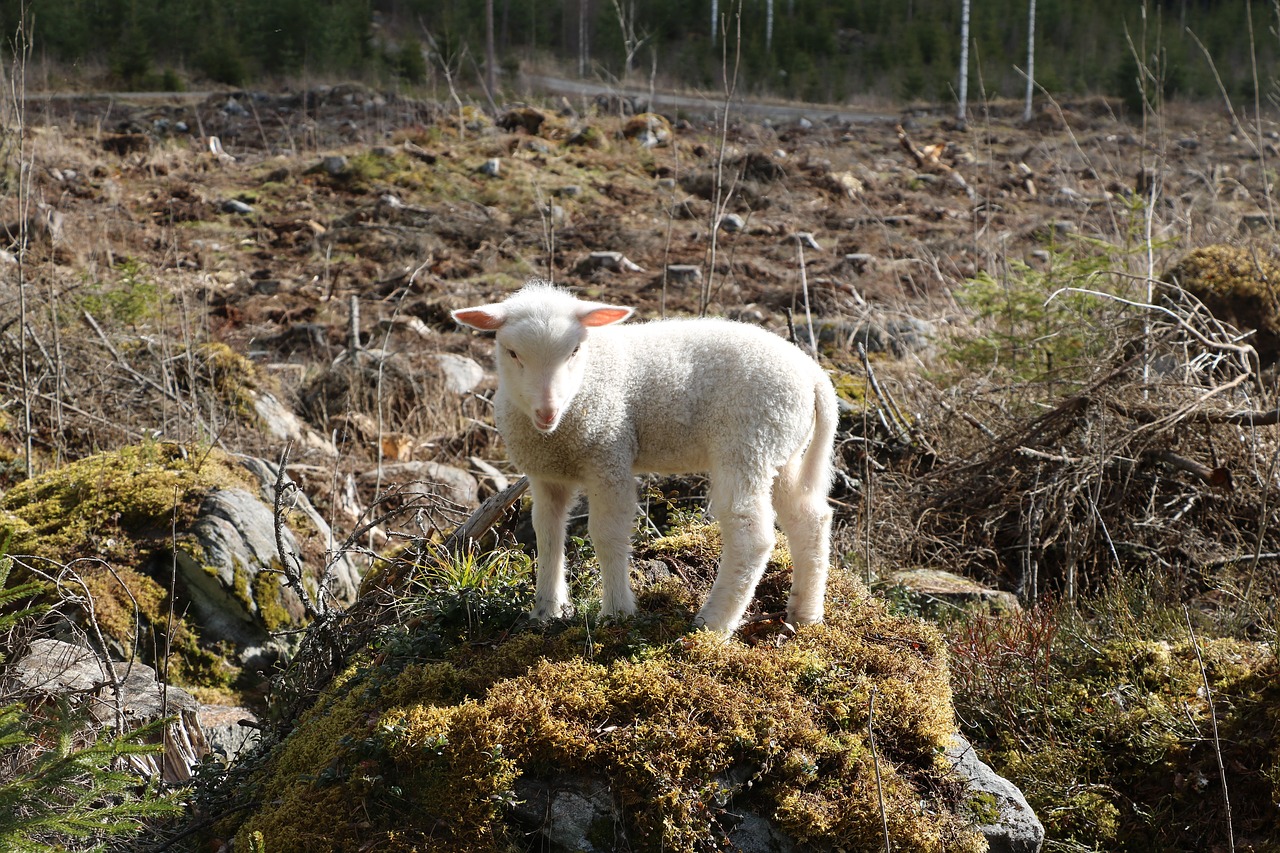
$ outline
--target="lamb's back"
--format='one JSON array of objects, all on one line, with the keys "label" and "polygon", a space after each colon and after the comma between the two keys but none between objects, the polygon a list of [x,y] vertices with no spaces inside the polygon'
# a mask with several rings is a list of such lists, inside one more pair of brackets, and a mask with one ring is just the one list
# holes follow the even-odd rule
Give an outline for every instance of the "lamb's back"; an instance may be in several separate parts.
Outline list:
[{"label": "lamb's back", "polygon": [[714,319],[660,321],[602,329],[593,334],[593,361],[598,347],[609,354],[599,361],[609,369],[594,379],[612,386],[625,397],[628,415],[636,430],[638,471],[672,471],[706,470],[713,456],[724,456],[724,448],[777,448],[788,453],[807,436],[814,409],[813,389],[822,372],[818,365],[795,346],[772,333],[753,325]]}]

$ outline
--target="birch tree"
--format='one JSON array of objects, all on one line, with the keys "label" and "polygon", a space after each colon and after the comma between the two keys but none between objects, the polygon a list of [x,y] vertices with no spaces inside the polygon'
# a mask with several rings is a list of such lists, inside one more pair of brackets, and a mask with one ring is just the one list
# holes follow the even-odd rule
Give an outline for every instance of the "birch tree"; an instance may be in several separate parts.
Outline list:
[{"label": "birch tree", "polygon": [[1028,54],[1026,77],[1026,92],[1023,118],[1024,122],[1029,122],[1032,117],[1032,103],[1034,87],[1035,24],[1035,18],[1036,0],[1029,0]]},{"label": "birch tree", "polygon": [[957,115],[957,120],[963,127],[966,122],[967,110],[968,61],[970,22],[970,0],[963,0],[962,5],[961,32],[961,42],[959,76],[959,99]]}]

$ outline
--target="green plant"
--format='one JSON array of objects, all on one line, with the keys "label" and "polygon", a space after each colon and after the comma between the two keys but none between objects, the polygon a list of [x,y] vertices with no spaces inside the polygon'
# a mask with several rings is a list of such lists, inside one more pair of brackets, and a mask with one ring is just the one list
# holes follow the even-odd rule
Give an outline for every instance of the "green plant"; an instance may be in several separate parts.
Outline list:
[{"label": "green plant", "polygon": [[155,784],[142,785],[137,775],[122,768],[127,756],[160,754],[164,745],[143,743],[145,739],[157,735],[168,720],[160,720],[118,737],[104,731],[87,737],[83,714],[73,711],[64,699],[51,707],[47,718],[39,717],[19,702],[0,708],[0,758],[12,774],[0,780],[0,850],[32,852],[100,848],[103,837],[129,835],[142,829],[146,821],[175,814],[181,809],[175,801],[159,794]]},{"label": "green plant", "polygon": [[134,324],[160,315],[168,299],[158,283],[148,275],[142,262],[133,258],[125,258],[115,267],[116,281],[99,283],[86,289],[80,300],[81,307],[100,321],[112,321],[123,324]]},{"label": "green plant", "polygon": [[969,368],[994,369],[1015,378],[1026,380],[1053,376],[1083,363],[1114,342],[1110,337],[1099,333],[1100,306],[1096,300],[1073,292],[1052,297],[1058,289],[1092,279],[1113,262],[1107,253],[1068,255],[1052,251],[1046,264],[1037,268],[1010,258],[1005,274],[997,276],[983,270],[955,290],[956,300],[976,316],[976,334],[958,339],[949,354],[954,363]]}]

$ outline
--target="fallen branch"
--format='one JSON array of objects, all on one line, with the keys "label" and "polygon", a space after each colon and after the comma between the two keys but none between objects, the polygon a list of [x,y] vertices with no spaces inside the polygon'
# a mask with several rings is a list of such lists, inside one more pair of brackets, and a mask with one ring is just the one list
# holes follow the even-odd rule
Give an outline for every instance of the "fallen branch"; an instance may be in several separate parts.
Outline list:
[{"label": "fallen branch", "polygon": [[1225,489],[1229,491],[1234,490],[1234,484],[1230,470],[1224,467],[1210,468],[1197,462],[1178,455],[1167,451],[1149,451],[1144,454],[1146,458],[1162,462],[1180,470],[1186,471],[1212,487]]},{"label": "fallen branch", "polygon": [[474,511],[470,517],[456,528],[442,543],[445,550],[450,551],[459,546],[473,541],[490,529],[507,510],[513,504],[522,496],[529,486],[528,476],[522,476],[519,480],[486,500]]}]

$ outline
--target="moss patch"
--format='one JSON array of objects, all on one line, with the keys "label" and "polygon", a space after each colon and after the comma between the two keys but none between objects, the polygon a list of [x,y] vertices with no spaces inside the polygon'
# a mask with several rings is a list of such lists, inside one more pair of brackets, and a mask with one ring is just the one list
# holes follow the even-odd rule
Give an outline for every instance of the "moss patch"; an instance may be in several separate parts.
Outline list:
[{"label": "moss patch", "polygon": [[[956,631],[953,661],[959,718],[974,725],[969,734],[985,746],[984,757],[1001,773],[1020,786],[1046,826],[1047,836],[1082,849],[1121,849],[1129,851],[1183,851],[1225,849],[1227,823],[1203,673],[1186,632],[1135,637],[1134,625],[1112,626],[1103,637],[1069,617],[1029,614],[983,619]],[[1201,651],[1211,688],[1223,759],[1226,766],[1236,842],[1276,837],[1280,782],[1274,768],[1280,765],[1280,669],[1273,647],[1253,641],[1220,638],[1201,641]],[[1146,614],[1144,625],[1159,624],[1158,614]]]},{"label": "moss patch", "polygon": [[179,682],[193,684],[219,684],[230,675],[216,651],[200,648],[197,627],[181,616],[165,642],[170,600],[166,579],[152,576],[154,554],[171,551],[174,526],[180,531],[191,525],[207,492],[218,487],[256,488],[241,467],[219,450],[156,442],[133,446],[83,459],[16,485],[0,499],[0,537],[9,537],[11,553],[74,568],[67,581],[71,593],[91,596],[95,617],[109,639],[127,654],[136,652],[150,663],[169,645],[176,656],[169,672]]},{"label": "moss patch", "polygon": [[1280,352],[1280,265],[1267,253],[1242,247],[1217,244],[1192,250],[1162,276],[1164,281],[1177,285],[1201,301],[1215,316],[1240,328],[1258,330],[1255,338],[1250,340],[1265,365],[1273,363]]},{"label": "moss patch", "polygon": [[[767,816],[803,844],[872,849],[882,835],[874,762],[867,739],[868,701],[875,694],[874,726],[891,834],[908,850],[962,851],[986,849],[960,803],[940,802],[947,767],[938,757],[954,728],[944,644],[936,631],[919,621],[891,617],[857,582],[837,572],[830,591],[828,623],[750,645],[688,630],[700,593],[672,579],[639,590],[640,615],[633,620],[515,625],[494,600],[527,605],[527,586],[503,586],[487,573],[488,616],[463,615],[439,599],[458,600],[457,584],[436,582],[340,685],[332,686],[264,765],[253,798],[261,804],[237,830],[241,844],[260,832],[268,849],[285,844],[327,850],[373,847],[383,850],[441,849],[477,851],[523,849],[523,831],[511,823],[517,781],[570,775],[608,780],[630,850],[715,850],[743,808]],[[785,590],[785,570],[774,565],[763,589]],[[461,636],[445,629],[466,624]]]}]

